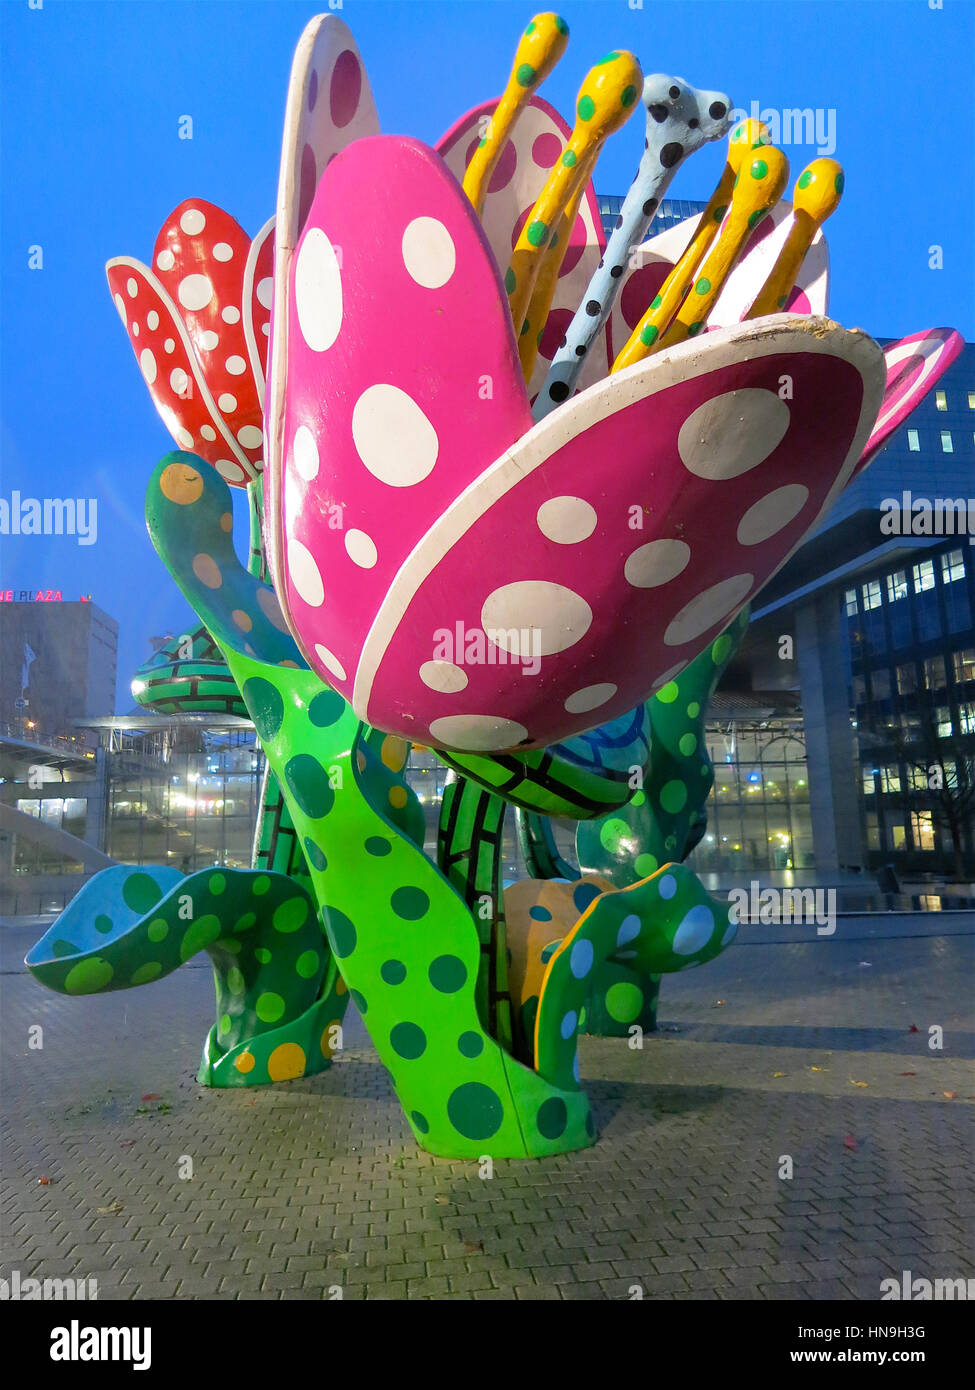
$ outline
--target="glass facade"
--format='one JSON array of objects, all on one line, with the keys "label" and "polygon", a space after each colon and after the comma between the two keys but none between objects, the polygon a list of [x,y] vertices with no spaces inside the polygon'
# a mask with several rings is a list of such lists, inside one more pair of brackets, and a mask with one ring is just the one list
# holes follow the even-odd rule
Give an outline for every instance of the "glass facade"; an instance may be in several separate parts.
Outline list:
[{"label": "glass facade", "polygon": [[[653,218],[647,236],[652,237],[667,230],[690,217],[700,214],[706,206],[705,202],[681,199],[664,199]],[[623,205],[624,196],[597,194],[597,203],[604,233],[608,239],[615,227]]]}]

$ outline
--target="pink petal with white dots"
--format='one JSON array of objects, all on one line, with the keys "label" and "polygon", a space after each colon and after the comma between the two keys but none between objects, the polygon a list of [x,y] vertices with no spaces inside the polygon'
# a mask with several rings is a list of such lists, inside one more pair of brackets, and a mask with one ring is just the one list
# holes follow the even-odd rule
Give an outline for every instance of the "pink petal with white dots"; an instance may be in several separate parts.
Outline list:
[{"label": "pink petal with white dots", "polygon": [[939,380],[962,351],[965,339],[953,329],[937,328],[916,333],[884,348],[884,360],[887,374],[883,400],[877,420],[858,465],[858,470],[866,467]]},{"label": "pink petal with white dots", "polygon": [[116,257],[106,264],[106,273],[109,285],[157,411],[180,448],[191,450],[216,468],[230,485],[243,486],[257,475],[216,406],[183,321],[182,315],[157,277],[148,267],[129,257]]},{"label": "pink petal with white dots", "polygon": [[[519,232],[571,133],[558,111],[542,98],[534,95],[521,113],[490,182],[480,219],[502,275],[507,268]],[[593,186],[589,181],[571,234],[570,247],[564,260],[529,386],[529,395],[533,397],[541,387],[567,327],[582,298],[606,245]],[[441,139],[435,148],[460,183],[480,139],[484,124],[497,105],[497,100],[483,103],[464,115]],[[590,350],[580,381],[580,390],[608,374],[610,363],[608,334],[604,332]]]},{"label": "pink petal with white dots", "polygon": [[[884,383],[880,350],[870,338],[825,321],[778,314],[680,345],[609,378],[556,410],[498,459],[430,527],[389,586],[358,659],[352,701],[360,717],[379,727],[441,746],[490,750],[547,745],[631,710],[712,640],[792,553],[850,477],[876,416]],[[469,661],[443,644],[459,628],[468,640],[481,634],[487,659]],[[450,658],[467,679],[423,679],[448,670]],[[783,374],[794,380],[792,400],[778,396]],[[594,709],[588,694],[595,686],[605,698]]]},{"label": "pink petal with white dots", "polygon": [[274,289],[264,412],[265,500],[265,543],[270,571],[276,590],[281,593],[280,536],[272,521],[279,512],[276,489],[280,467],[285,387],[288,375],[288,284],[292,259],[318,184],[329,161],[350,142],[379,132],[379,121],[365,68],[351,31],[335,13],[313,17],[303,32],[294,55],[287,94],[274,234]]},{"label": "pink petal with white dots", "polygon": [[278,588],[294,634],[311,665],[348,697],[363,640],[394,578],[430,525],[490,464],[532,426],[508,309],[498,270],[472,207],[438,155],[420,143],[394,136],[360,139],[332,161],[321,180],[293,262],[288,288],[288,376],[282,435],[281,477],[273,479],[281,509],[272,517],[282,560]]}]

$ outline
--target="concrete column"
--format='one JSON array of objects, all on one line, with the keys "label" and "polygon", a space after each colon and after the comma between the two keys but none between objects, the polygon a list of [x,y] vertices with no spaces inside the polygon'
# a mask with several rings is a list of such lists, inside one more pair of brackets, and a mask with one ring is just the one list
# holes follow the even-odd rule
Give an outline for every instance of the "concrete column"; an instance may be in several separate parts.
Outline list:
[{"label": "concrete column", "polygon": [[805,735],[814,851],[818,871],[863,868],[866,863],[858,798],[856,742],[849,718],[847,656],[840,602],[836,591],[827,591],[799,605],[795,613],[795,637]]}]

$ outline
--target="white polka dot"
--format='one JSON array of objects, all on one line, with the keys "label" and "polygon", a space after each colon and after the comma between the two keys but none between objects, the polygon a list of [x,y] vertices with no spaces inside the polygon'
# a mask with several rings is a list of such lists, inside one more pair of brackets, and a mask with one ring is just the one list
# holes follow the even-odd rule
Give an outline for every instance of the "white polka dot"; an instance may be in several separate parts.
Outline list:
[{"label": "white polka dot", "polygon": [[345,548],[351,560],[361,568],[370,569],[377,563],[378,555],[376,546],[372,539],[363,531],[353,528],[345,534]]},{"label": "white polka dot", "polygon": [[685,660],[676,664],[655,679],[650,690],[655,691],[662,688],[666,685],[685,669],[689,663]]},{"label": "white polka dot", "polygon": [[269,322],[266,322],[261,325],[261,331],[265,336],[269,336],[270,330],[270,326]]},{"label": "white polka dot", "polygon": [[750,574],[738,574],[716,584],[699,594],[679,611],[668,626],[664,635],[665,644],[671,646],[681,645],[697,638],[731,614],[745,598],[754,583],[754,576]]},{"label": "white polka dot", "polygon": [[[318,228],[312,228],[305,237],[298,254],[295,272],[294,289],[299,327],[307,345],[312,351],[321,352],[330,348],[338,336],[343,317],[341,270],[334,249],[324,232]],[[257,291],[260,298],[260,284]]]},{"label": "white polka dot", "polygon": [[672,949],[676,955],[690,955],[700,950],[707,944],[714,929],[714,917],[712,911],[704,903],[691,908],[678,927],[673,940]]},{"label": "white polka dot", "polygon": [[157,268],[165,272],[172,270],[175,264],[175,258],[173,252],[168,249],[163,249],[158,255],[156,259]]},{"label": "white polka dot", "polygon": [[175,436],[180,445],[185,449],[190,449],[193,445],[193,435],[183,427],[179,427],[176,431]]},{"label": "white polka dot", "polygon": [[361,461],[373,476],[390,486],[399,487],[412,486],[424,480],[436,465],[440,442],[432,425],[418,405],[407,393],[392,385],[380,383],[367,388],[357,400],[352,417],[353,440]]},{"label": "white polka dot", "polygon": [[233,482],[240,482],[244,477],[244,471],[236,461],[222,459],[216,461],[215,467],[220,474],[227,480]]},{"label": "white polka dot", "polygon": [[273,288],[273,279],[270,277],[264,277],[258,283],[256,287],[256,296],[260,304],[266,308],[270,308],[272,300]]},{"label": "white polka dot", "polygon": [[171,338],[167,338],[163,345],[165,353],[170,354],[174,351],[175,345],[175,341]]},{"label": "white polka dot", "polygon": [[412,220],[405,228],[402,239],[402,253],[405,266],[412,279],[422,287],[430,289],[440,288],[449,281],[456,267],[456,252],[450,233],[443,223],[432,217],[422,216]]},{"label": "white polka dot", "polygon": [[211,330],[206,330],[199,335],[199,342],[201,347],[208,351],[213,351],[218,345],[219,340],[217,334]]},{"label": "white polka dot", "polygon": [[144,377],[148,384],[154,383],[157,373],[156,361],[152,352],[147,347],[140,355],[140,364]]},{"label": "white polka dot", "polygon": [[223,321],[229,324],[236,324],[240,319],[241,315],[239,309],[232,305],[228,305],[222,309],[221,314]]},{"label": "white polka dot", "polygon": [[685,467],[696,476],[710,480],[723,480],[737,477],[763,462],[778,446],[789,428],[790,414],[788,405],[769,389],[742,388],[715,397],[697,408],[681,427],[678,438],[678,450]]},{"label": "white polka dot", "polygon": [[300,598],[311,607],[320,607],[324,599],[324,588],[322,578],[316,562],[310,551],[300,542],[292,538],[287,543],[287,562],[292,586]]},{"label": "white polka dot", "polygon": [[465,751],[500,751],[514,747],[527,737],[527,730],[518,722],[501,717],[474,714],[447,716],[436,719],[429,726],[430,733],[437,742]]},{"label": "white polka dot", "polygon": [[237,433],[238,442],[245,448],[252,449],[260,447],[263,441],[263,437],[262,430],[256,426],[252,425],[244,425]]},{"label": "white polka dot", "polygon": [[294,465],[300,477],[306,481],[312,481],[318,474],[320,463],[316,440],[311,430],[307,426],[303,425],[296,431],[292,447]]},{"label": "white polka dot", "polygon": [[245,372],[247,365],[244,359],[238,355],[233,355],[227,359],[225,364],[226,370],[232,375],[237,376],[241,375]]},{"label": "white polka dot", "polygon": [[809,489],[801,484],[789,484],[773,491],[749,507],[742,517],[737,530],[738,542],[743,545],[755,545],[766,541],[792,522],[804,507],[809,495]]},{"label": "white polka dot", "polygon": [[181,305],[188,310],[195,311],[202,310],[210,301],[213,296],[213,286],[208,276],[198,273],[186,276],[179,284],[177,294]]},{"label": "white polka dot", "polygon": [[159,327],[159,314],[154,310],[150,310],[147,315],[146,323],[149,330],[154,331]]},{"label": "white polka dot", "polygon": [[180,228],[189,235],[196,235],[203,231],[206,225],[205,215],[199,209],[188,209],[180,216]]},{"label": "white polka dot", "polygon": [[431,689],[448,694],[458,693],[466,688],[469,682],[468,676],[462,668],[454,663],[443,660],[430,660],[419,667],[420,680]]},{"label": "white polka dot", "polygon": [[564,708],[570,713],[576,714],[587,712],[604,704],[615,695],[618,687],[612,683],[602,683],[583,688],[568,697],[564,703]]},{"label": "white polka dot", "polygon": [[552,655],[570,648],[585,635],[592,623],[593,613],[588,603],[571,589],[548,581],[530,580],[505,585],[492,592],[481,607],[481,621],[490,639],[513,655],[527,659],[534,655]]},{"label": "white polka dot", "polygon": [[237,409],[237,399],[232,393],[223,393],[218,397],[217,404],[222,413],[228,413]]},{"label": "white polka dot", "polygon": [[183,395],[189,383],[189,378],[184,369],[177,367],[172,370],[169,377],[170,388],[178,395]]},{"label": "white polka dot", "polygon": [[213,256],[219,262],[227,262],[231,260],[233,256],[233,249],[227,242],[217,242],[213,248]]},{"label": "white polka dot", "polygon": [[595,509],[583,499],[573,496],[560,496],[548,500],[539,507],[536,516],[536,522],[543,535],[557,544],[575,544],[588,538],[593,532],[597,524],[597,515]]},{"label": "white polka dot", "polygon": [[217,438],[215,429],[209,425],[202,425],[200,431],[202,438],[209,442],[213,442]]},{"label": "white polka dot", "polygon": [[335,655],[323,645],[316,643],[314,647],[315,652],[319,659],[329,672],[338,679],[343,681],[347,678],[345,668]]},{"label": "white polka dot", "polygon": [[644,544],[631,553],[624,566],[624,576],[629,584],[638,588],[650,588],[668,583],[684,571],[690,559],[690,548],[683,540],[664,538]]},{"label": "white polka dot", "polygon": [[124,325],[126,322],[126,315],[125,304],[121,294],[117,293],[114,296],[114,301]]},{"label": "white polka dot", "polygon": [[138,337],[140,332],[140,328],[138,322],[133,321],[131,328],[132,333],[134,337]]},{"label": "white polka dot", "polygon": [[126,285],[126,289],[130,298],[135,298],[138,292],[138,286],[137,281],[133,278],[128,278]]}]

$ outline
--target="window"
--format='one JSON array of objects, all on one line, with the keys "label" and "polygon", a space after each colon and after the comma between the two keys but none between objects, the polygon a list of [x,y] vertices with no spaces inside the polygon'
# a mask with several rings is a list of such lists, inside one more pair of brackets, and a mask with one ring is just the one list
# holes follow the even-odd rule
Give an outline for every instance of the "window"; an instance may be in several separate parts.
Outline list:
[{"label": "window", "polygon": [[919,435],[917,429],[909,428],[907,432],[908,440],[908,447],[911,452],[920,452]]},{"label": "window", "polygon": [[959,718],[960,732],[963,734],[975,734],[975,703],[969,702],[959,704]]},{"label": "window", "polygon": [[944,592],[947,620],[947,628],[950,633],[963,632],[972,626],[971,609],[967,589],[963,584],[951,584]]},{"label": "window", "polygon": [[954,653],[953,660],[955,682],[960,683],[966,681],[975,680],[975,649],[969,648]]},{"label": "window", "polygon": [[872,813],[868,813],[866,817],[867,845],[868,849],[880,850],[880,837],[877,814]]},{"label": "window", "polygon": [[898,693],[902,695],[911,694],[917,691],[917,673],[915,664],[911,662],[897,667],[896,677]]},{"label": "window", "polygon": [[866,683],[865,676],[861,674],[854,674],[852,678],[852,698],[854,706],[866,703]]},{"label": "window", "polygon": [[858,611],[857,595],[855,589],[846,590],[845,597],[845,609],[847,616],[857,615]]},{"label": "window", "polygon": [[969,392],[967,397],[968,401],[968,408],[974,410],[975,410],[975,392]]},{"label": "window", "polygon": [[940,654],[924,660],[924,687],[929,690],[944,689],[947,683],[944,656]]},{"label": "window", "polygon": [[942,452],[946,453],[953,453],[953,448],[952,437],[950,431],[944,430],[940,432]]},{"label": "window", "polygon": [[948,738],[952,736],[953,729],[950,711],[947,707],[938,707],[936,711],[936,716],[937,734],[938,738]]},{"label": "window", "polygon": [[881,769],[880,774],[880,786],[882,791],[887,792],[899,792],[901,789],[901,781],[899,767],[894,766]]},{"label": "window", "polygon": [[889,824],[887,828],[888,842],[890,847],[895,850],[902,850],[905,846],[905,828],[903,824]]},{"label": "window", "polygon": [[873,671],[870,676],[872,696],[873,700],[882,700],[889,699],[891,694],[891,684],[890,673],[887,668],[880,668]]},{"label": "window", "polygon": [[908,588],[906,572],[901,570],[887,576],[887,588],[888,602],[893,603],[908,596]]},{"label": "window", "polygon": [[913,583],[915,593],[920,593],[935,588],[935,575],[933,561],[927,560],[913,566]]},{"label": "window", "polygon": [[863,791],[865,795],[871,796],[875,794],[875,770],[865,766],[862,770]]},{"label": "window", "polygon": [[938,390],[936,393],[936,406],[939,411],[946,411],[948,407],[947,406],[946,393],[942,390]]},{"label": "window", "polygon": [[936,849],[932,813],[927,811],[920,812],[911,812],[911,826],[913,842],[916,849],[927,851]]},{"label": "window", "polygon": [[943,583],[948,584],[965,577],[966,571],[964,553],[960,548],[941,555],[941,566]]},{"label": "window", "polygon": [[912,767],[908,769],[908,782],[910,790],[915,791],[923,791],[928,789],[928,782],[926,770],[920,767]]},{"label": "window", "polygon": [[[866,612],[880,607],[882,602],[880,580],[872,580],[862,585],[863,607]],[[933,583],[933,571],[932,573],[932,585]]]}]

